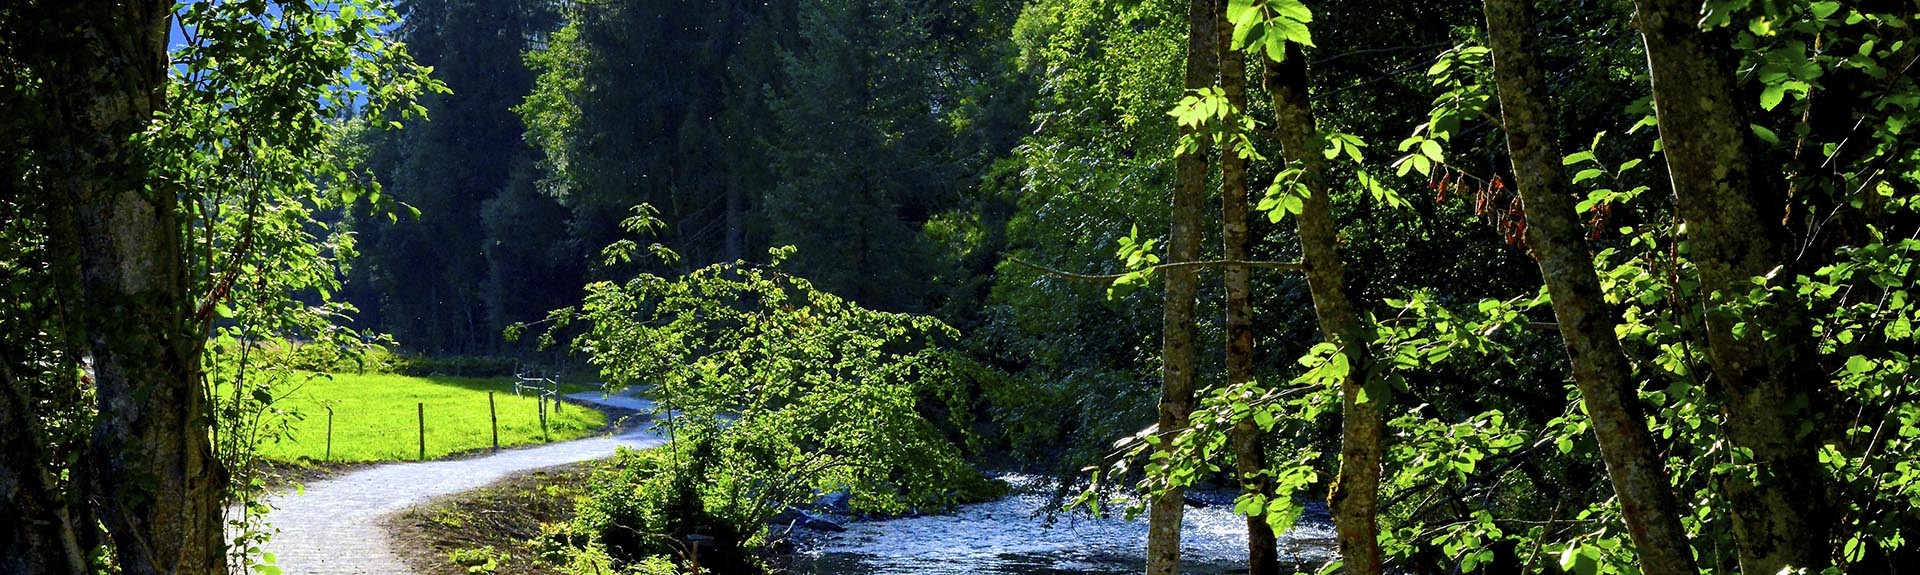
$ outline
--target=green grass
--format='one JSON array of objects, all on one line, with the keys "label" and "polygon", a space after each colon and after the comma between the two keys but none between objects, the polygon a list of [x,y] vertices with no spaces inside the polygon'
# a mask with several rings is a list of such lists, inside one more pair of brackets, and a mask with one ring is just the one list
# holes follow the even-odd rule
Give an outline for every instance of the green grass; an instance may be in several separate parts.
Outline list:
[{"label": "green grass", "polygon": [[[516,398],[510,378],[472,378],[350,374],[316,378],[302,385],[276,406],[296,411],[303,417],[286,419],[292,430],[278,442],[268,441],[259,449],[266,460],[296,463],[306,461],[357,462],[416,460],[419,455],[417,405],[425,404],[426,452],[428,459],[492,447],[487,392],[495,392],[501,447],[543,442],[536,399],[530,394]],[[582,437],[605,425],[604,413],[574,405],[549,403],[548,438],[555,442]],[[330,460],[327,456],[327,406],[333,407],[332,447]],[[562,394],[581,390],[579,385],[562,385]]]}]

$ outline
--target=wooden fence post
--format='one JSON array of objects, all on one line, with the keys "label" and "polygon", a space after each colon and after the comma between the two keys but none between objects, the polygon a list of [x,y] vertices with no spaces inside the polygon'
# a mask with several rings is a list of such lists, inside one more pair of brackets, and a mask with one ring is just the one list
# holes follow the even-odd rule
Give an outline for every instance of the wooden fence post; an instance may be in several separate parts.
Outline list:
[{"label": "wooden fence post", "polygon": [[548,434],[548,424],[547,420],[548,416],[546,404],[546,395],[541,393],[539,403],[539,419],[542,430],[543,441],[550,441]]},{"label": "wooden fence post", "polygon": [[497,452],[499,448],[499,440],[497,416],[497,410],[493,391],[488,393],[489,401],[490,422],[492,433],[492,444],[493,450]]},{"label": "wooden fence post", "polygon": [[425,461],[426,450],[425,443],[424,403],[417,403],[417,410],[419,426],[419,460]]},{"label": "wooden fence post", "polygon": [[325,455],[323,457],[323,461],[330,461],[333,430],[334,409],[330,406],[326,406],[327,415]]}]

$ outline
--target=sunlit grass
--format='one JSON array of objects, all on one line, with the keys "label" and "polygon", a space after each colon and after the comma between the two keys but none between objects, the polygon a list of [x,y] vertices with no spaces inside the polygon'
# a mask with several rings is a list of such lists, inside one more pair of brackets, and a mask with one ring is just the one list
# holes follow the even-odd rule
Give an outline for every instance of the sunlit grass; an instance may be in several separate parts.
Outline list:
[{"label": "sunlit grass", "polygon": [[[536,398],[530,394],[516,398],[511,379],[348,374],[316,378],[303,384],[275,406],[299,413],[286,419],[291,431],[278,441],[267,440],[260,448],[260,455],[267,460],[286,462],[314,461],[355,462],[414,460],[419,456],[417,407],[424,404],[426,452],[428,459],[492,447],[487,392],[493,392],[497,408],[501,447],[543,442]],[[547,439],[559,441],[583,437],[605,424],[604,414],[581,406],[549,403]],[[327,454],[328,406],[333,412],[331,456]]]}]

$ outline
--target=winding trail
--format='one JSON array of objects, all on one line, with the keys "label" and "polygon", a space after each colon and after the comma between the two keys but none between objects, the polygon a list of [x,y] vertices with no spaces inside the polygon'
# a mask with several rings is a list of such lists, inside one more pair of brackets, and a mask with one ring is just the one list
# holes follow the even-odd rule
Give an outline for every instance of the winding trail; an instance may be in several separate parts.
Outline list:
[{"label": "winding trail", "polygon": [[[385,516],[432,499],[482,487],[513,473],[609,457],[620,447],[641,448],[661,445],[665,440],[640,427],[615,434],[527,448],[505,450],[488,456],[465,459],[380,465],[309,484],[303,492],[283,492],[268,500],[274,508],[267,520],[280,531],[266,547],[286,575],[406,575],[412,572],[395,552],[381,522]],[[649,401],[625,396],[603,397],[597,392],[567,395],[580,402],[636,411],[652,409]]]}]

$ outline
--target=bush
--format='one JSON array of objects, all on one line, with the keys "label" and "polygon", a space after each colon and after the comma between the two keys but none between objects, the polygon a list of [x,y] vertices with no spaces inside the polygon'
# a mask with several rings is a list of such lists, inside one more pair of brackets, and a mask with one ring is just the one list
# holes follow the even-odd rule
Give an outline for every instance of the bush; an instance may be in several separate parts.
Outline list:
[{"label": "bush", "polygon": [[[614,386],[651,385],[650,398],[674,414],[674,445],[649,452],[623,455],[594,484],[579,518],[620,565],[635,565],[664,554],[694,566],[691,550],[698,541],[698,567],[727,575],[765,571],[755,554],[765,546],[768,523],[791,505],[804,505],[825,492],[845,491],[855,512],[889,514],[942,509],[957,502],[990,495],[992,490],[964,460],[960,449],[970,425],[956,354],[946,348],[959,334],[934,318],[868,310],[781,271],[773,266],[713,265],[671,279],[643,274],[624,284],[605,282],[590,285],[581,307],[555,312],[554,331],[582,323],[572,343]],[[776,261],[789,252],[775,249]]]},{"label": "bush", "polygon": [[704,450],[689,441],[647,451],[622,450],[602,471],[595,473],[579,506],[574,528],[591,536],[619,568],[642,566],[660,556],[685,558],[694,541],[699,541],[701,563],[721,573],[749,572],[752,545],[764,526],[727,521],[723,517],[738,514],[717,513],[710,507],[711,493],[702,493],[712,483],[702,480],[706,467],[700,464]]}]

